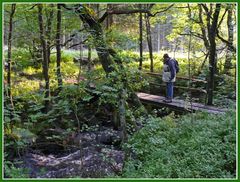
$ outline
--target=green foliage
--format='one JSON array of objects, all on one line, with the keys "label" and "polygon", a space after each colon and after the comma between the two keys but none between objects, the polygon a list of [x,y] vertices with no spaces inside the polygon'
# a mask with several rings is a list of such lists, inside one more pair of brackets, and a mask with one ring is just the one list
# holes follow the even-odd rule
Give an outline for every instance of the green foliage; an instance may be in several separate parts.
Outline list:
[{"label": "green foliage", "polygon": [[222,74],[218,76],[218,81],[219,79],[217,87],[217,94],[223,95],[230,98],[234,98],[236,97],[235,92],[236,88],[235,88],[236,86],[235,81],[236,81],[234,77],[224,74]]},{"label": "green foliage", "polygon": [[132,50],[137,48],[138,44],[137,45],[137,40],[136,36],[134,36],[127,34],[127,33],[120,30],[116,29],[116,27],[112,26],[110,30],[108,30],[107,34],[106,32],[106,36],[108,44],[115,49],[120,50],[124,49],[125,50]]},{"label": "green foliage", "polygon": [[155,118],[151,117],[147,119],[145,127],[133,135],[126,146],[127,151],[131,151],[131,155],[126,163],[124,168],[123,177],[178,178],[234,178],[236,174],[236,121],[234,117],[234,112],[230,112],[224,115],[212,115],[205,113],[197,113],[193,115],[194,120],[191,122],[191,116],[187,115],[177,119],[171,116],[168,116],[164,118]]},{"label": "green foliage", "polygon": [[20,82],[12,86],[13,94],[14,95],[16,96],[20,95],[24,95],[24,94],[38,91],[39,89],[40,82],[35,80],[32,80],[22,79],[22,82]]},{"label": "green foliage", "polygon": [[28,50],[23,48],[16,48],[18,49],[13,49],[12,52],[12,61],[13,67],[14,67],[18,70],[22,70],[22,69],[30,66],[34,66],[34,60],[31,59],[31,56]]},{"label": "green foliage", "polygon": [[25,168],[17,167],[16,168],[15,164],[9,161],[5,161],[4,169],[5,175],[8,178],[29,178],[29,170]]}]

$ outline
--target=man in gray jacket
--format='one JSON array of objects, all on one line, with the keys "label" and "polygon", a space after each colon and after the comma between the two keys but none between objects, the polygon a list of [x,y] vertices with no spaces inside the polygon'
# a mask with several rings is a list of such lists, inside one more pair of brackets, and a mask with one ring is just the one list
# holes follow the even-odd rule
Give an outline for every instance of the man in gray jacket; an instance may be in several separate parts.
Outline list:
[{"label": "man in gray jacket", "polygon": [[164,54],[163,59],[163,64],[164,62],[163,69],[162,79],[166,84],[166,99],[164,99],[164,102],[169,103],[171,103],[173,98],[173,83],[175,82],[176,78],[176,71],[175,64],[174,60],[170,58],[168,54]]}]

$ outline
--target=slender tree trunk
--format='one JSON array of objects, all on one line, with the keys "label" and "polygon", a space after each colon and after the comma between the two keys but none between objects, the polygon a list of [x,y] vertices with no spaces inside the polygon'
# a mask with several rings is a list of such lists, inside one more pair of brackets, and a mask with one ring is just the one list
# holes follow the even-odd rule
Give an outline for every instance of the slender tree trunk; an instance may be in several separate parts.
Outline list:
[{"label": "slender tree trunk", "polygon": [[226,61],[225,59],[224,69],[224,73],[228,73],[232,66],[231,60],[232,60],[234,50],[233,52],[232,48],[233,47],[229,45],[233,45],[233,15],[232,4],[228,4],[228,14],[227,18],[228,32],[228,40],[229,44],[227,44]]},{"label": "slender tree trunk", "polygon": [[58,91],[60,92],[62,88],[62,83],[61,66],[61,5],[58,4],[57,7],[57,25],[56,42],[56,59],[57,65],[56,72],[58,83]]},{"label": "slender tree trunk", "polygon": [[145,15],[146,26],[147,38],[148,46],[149,50],[150,62],[150,71],[153,72],[153,59],[152,44],[151,31],[150,22],[150,18],[146,13]]},{"label": "slender tree trunk", "polygon": [[92,65],[91,61],[93,60],[91,60],[92,54],[92,50],[90,44],[88,47],[88,65],[87,63],[88,68],[88,72],[91,71]]},{"label": "slender tree trunk", "polygon": [[38,4],[38,19],[40,34],[40,38],[42,49],[42,53],[43,59],[42,63],[43,73],[45,81],[45,112],[47,113],[49,109],[49,104],[50,90],[49,83],[48,66],[48,62],[47,47],[45,38],[44,29],[43,20],[43,16],[42,9],[43,11],[43,6],[42,4]]},{"label": "slender tree trunk", "polygon": [[[140,32],[139,37],[139,51],[140,55],[139,64],[139,68],[141,71],[142,67],[143,55],[143,39],[142,41],[143,33],[143,26],[142,17],[142,13],[140,13],[139,16],[139,34]],[[139,7],[141,10],[142,5],[140,3]]]},{"label": "slender tree trunk", "polygon": [[127,138],[127,133],[126,118],[126,105],[125,107],[126,98],[125,100],[126,90],[124,89],[122,89],[119,95],[120,96],[119,100],[120,98],[119,103],[119,119],[121,127],[121,129],[123,133],[123,142],[126,142]]},{"label": "slender tree trunk", "polygon": [[207,54],[206,54],[204,59],[201,65],[198,69],[197,73],[198,75],[201,74],[202,71],[207,60],[209,53],[208,51]]},{"label": "slender tree trunk", "polygon": [[[50,64],[51,47],[51,41],[52,25],[54,13],[52,9],[51,9],[49,13],[49,16],[47,16],[47,25],[45,34],[47,39],[46,44],[47,51],[48,65]],[[53,6],[51,3],[50,7],[52,8]]]},{"label": "slender tree trunk", "polygon": [[100,4],[96,4],[95,7],[96,5],[97,18],[99,18],[100,14]]},{"label": "slender tree trunk", "polygon": [[11,71],[12,55],[12,41],[13,25],[13,19],[16,8],[16,4],[12,4],[11,9],[9,21],[9,25],[8,42],[8,57],[7,61],[8,65],[7,74],[7,93],[11,101],[12,96],[11,89]]},{"label": "slender tree trunk", "polygon": [[157,24],[157,51],[159,54],[160,50],[160,24],[161,23]]},{"label": "slender tree trunk", "polygon": [[[209,43],[207,35],[206,28],[203,21],[202,15],[203,15],[202,7],[199,3],[198,7],[199,13],[199,24],[201,29],[202,35],[203,40],[205,48],[207,49],[205,50],[209,50]],[[210,19],[209,20],[210,22]]]},{"label": "slender tree trunk", "polygon": [[[209,45],[210,47],[209,43],[210,45],[207,35],[206,28],[203,21],[203,12],[202,7],[199,3],[198,5],[199,17],[199,24],[201,29],[203,42],[204,42],[205,50],[206,48],[207,53],[203,62],[198,71],[199,75],[201,71],[202,70],[207,59],[209,55]],[[210,19],[207,20],[210,21]]]},{"label": "slender tree trunk", "polygon": [[[112,26],[113,22],[113,15],[109,15],[106,20],[106,29],[108,29]],[[113,4],[107,4],[107,9],[110,10],[113,8]]]},{"label": "slender tree trunk", "polygon": [[[11,73],[12,55],[12,42],[13,24],[13,19],[15,12],[16,8],[16,4],[12,4],[11,9],[9,21],[9,25],[8,42],[8,56],[7,61],[8,65],[7,72],[7,82],[6,95],[7,95],[9,100],[8,99],[7,104],[9,101],[10,108],[10,117],[11,121],[13,118],[14,106],[12,97],[11,86]],[[11,127],[12,129],[12,125],[11,123]]]},{"label": "slender tree trunk", "polygon": [[212,21],[212,23],[209,22],[210,27],[208,27],[209,33],[208,32],[210,46],[209,53],[209,72],[208,89],[208,100],[207,104],[210,105],[214,104],[213,103],[213,99],[214,81],[214,77],[215,75],[217,62],[216,57],[216,42],[215,42],[217,30],[217,26],[219,14],[220,12],[221,4],[216,4],[216,6]]}]

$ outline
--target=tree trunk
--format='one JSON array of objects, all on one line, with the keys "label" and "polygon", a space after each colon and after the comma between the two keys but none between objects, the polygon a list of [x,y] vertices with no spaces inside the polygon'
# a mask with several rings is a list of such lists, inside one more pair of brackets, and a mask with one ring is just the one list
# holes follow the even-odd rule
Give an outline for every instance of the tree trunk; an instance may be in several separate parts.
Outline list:
[{"label": "tree trunk", "polygon": [[150,22],[150,18],[146,13],[145,15],[146,26],[147,38],[148,46],[149,50],[150,62],[150,71],[153,72],[153,60],[152,45],[151,31]]},{"label": "tree trunk", "polygon": [[104,70],[107,74],[113,71],[113,67],[111,66],[114,63],[110,56],[106,42],[103,35],[103,31],[101,26],[87,11],[83,13],[81,13],[83,12],[79,9],[74,10],[77,12],[81,20],[84,22],[84,27],[85,25],[88,30],[90,27],[91,31],[90,32],[93,37],[95,41],[94,43],[100,61],[102,65]]},{"label": "tree trunk", "polygon": [[[143,69],[142,68],[143,54],[143,44],[142,46],[143,42],[142,40],[143,30],[142,15],[142,13],[140,13],[139,16],[139,51],[140,55],[139,62],[139,70]],[[140,3],[139,7],[141,10],[141,6],[142,6]]]},{"label": "tree trunk", "polygon": [[[47,22],[46,33],[45,31],[46,35],[45,33],[47,39],[46,44],[47,52],[48,64],[48,66],[50,62],[51,48],[51,36],[52,28],[53,16],[54,14],[53,9],[51,9],[48,16],[47,15],[47,20],[46,24]],[[53,6],[51,3],[50,7],[52,8]]]},{"label": "tree trunk", "polygon": [[[121,67],[123,66],[120,59],[114,50],[108,48],[107,44],[104,38],[104,34],[102,28],[100,24],[95,18],[91,16],[87,9],[83,8],[85,7],[79,4],[79,8],[75,9],[75,10],[78,14],[80,18],[83,22],[86,27],[90,32],[94,39],[94,45],[96,49],[99,59],[103,67],[103,68],[107,75],[115,69],[113,67],[114,63],[113,58],[117,64]],[[141,105],[142,107],[142,105],[136,94],[132,91],[130,86],[128,86],[127,80],[125,77],[123,80],[125,87],[124,89],[128,89],[128,90],[131,94],[132,99],[133,97],[134,104],[138,106]],[[119,117],[121,117],[120,121],[123,120],[124,115],[121,114]],[[120,106],[123,107],[123,103],[119,103]],[[113,59],[110,57],[112,55]],[[123,93],[119,93],[120,95]],[[125,108],[125,103],[124,106]]]},{"label": "tree trunk", "polygon": [[157,51],[159,54],[160,50],[160,23],[158,23],[157,26]]},{"label": "tree trunk", "polygon": [[126,142],[127,140],[127,134],[126,119],[126,105],[125,107],[126,98],[125,100],[126,90],[124,89],[122,89],[119,94],[120,97],[119,100],[120,98],[119,103],[119,118],[121,129],[123,133],[123,142]]},{"label": "tree trunk", "polygon": [[[9,23],[8,43],[8,55],[7,62],[8,66],[7,71],[7,83],[6,94],[8,97],[8,99],[6,103],[9,103],[10,109],[9,107],[10,113],[10,119],[12,120],[14,115],[13,114],[14,110],[14,106],[12,97],[11,86],[11,73],[12,55],[12,42],[13,24],[13,19],[15,12],[16,8],[16,4],[12,4],[11,9]],[[12,129],[12,125],[11,123],[11,127]]]},{"label": "tree trunk", "polygon": [[92,54],[92,50],[90,45],[88,45],[88,65],[87,63],[88,72],[91,71],[92,67],[92,62],[91,64],[92,59],[91,61]]},{"label": "tree trunk", "polygon": [[42,49],[42,53],[43,59],[42,63],[43,73],[45,81],[45,112],[47,113],[49,109],[49,104],[50,90],[49,83],[48,66],[48,61],[47,46],[45,38],[44,30],[43,19],[43,14],[42,12],[43,6],[42,4],[38,4],[38,19],[40,34],[40,38]]},{"label": "tree trunk", "polygon": [[56,72],[58,83],[58,92],[60,92],[62,88],[62,83],[61,66],[61,5],[58,4],[57,7],[57,24],[56,41],[56,59],[57,65]]},{"label": "tree trunk", "polygon": [[[108,29],[112,26],[113,22],[113,15],[109,15],[106,20],[106,29]],[[113,4],[107,4],[107,10],[111,10],[113,8]]]},{"label": "tree trunk", "polygon": [[9,25],[8,42],[8,57],[7,61],[8,65],[7,74],[7,95],[9,96],[10,100],[12,100],[11,85],[11,72],[12,56],[12,40],[13,24],[13,19],[16,8],[16,4],[12,4],[11,9],[9,21]]},{"label": "tree trunk", "polygon": [[199,24],[201,29],[203,41],[204,43],[204,45],[207,51],[209,48],[209,42],[207,36],[206,29],[203,21],[202,14],[203,16],[202,7],[199,3],[198,7],[199,13]]},{"label": "tree trunk", "polygon": [[210,105],[214,104],[213,103],[213,99],[214,81],[214,74],[215,76],[217,62],[216,57],[216,42],[215,42],[217,30],[217,26],[219,14],[220,12],[221,4],[216,4],[216,6],[212,21],[212,23],[208,22],[209,25],[208,30],[209,30],[208,34],[210,46],[209,53],[209,72],[208,89],[208,100],[207,104]]},{"label": "tree trunk", "polygon": [[233,45],[233,32],[234,34],[233,25],[233,15],[232,17],[233,12],[232,8],[232,4],[228,4],[228,14],[227,18],[228,32],[228,40],[229,44],[227,44],[226,61],[225,59],[224,69],[224,73],[228,73],[232,66],[231,59],[232,61],[233,56],[233,52],[234,52],[231,45]]}]

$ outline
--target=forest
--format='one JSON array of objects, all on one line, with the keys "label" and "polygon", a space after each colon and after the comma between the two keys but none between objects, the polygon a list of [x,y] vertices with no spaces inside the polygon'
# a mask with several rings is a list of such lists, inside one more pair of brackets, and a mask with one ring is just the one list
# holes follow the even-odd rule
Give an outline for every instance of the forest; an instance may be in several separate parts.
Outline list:
[{"label": "forest", "polygon": [[[4,179],[95,178],[168,178],[196,178],[201,179],[214,178],[235,179],[237,162],[237,125],[236,121],[237,77],[237,3],[97,3],[3,3],[3,48],[3,120],[3,175]],[[171,76],[169,81],[164,80],[167,73]]]}]

